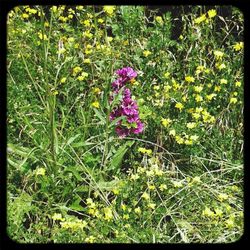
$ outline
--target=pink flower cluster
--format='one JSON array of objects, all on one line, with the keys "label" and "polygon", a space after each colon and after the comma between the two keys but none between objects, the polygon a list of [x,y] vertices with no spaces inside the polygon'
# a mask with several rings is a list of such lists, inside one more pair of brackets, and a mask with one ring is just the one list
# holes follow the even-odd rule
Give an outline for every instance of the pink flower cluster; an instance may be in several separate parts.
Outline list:
[{"label": "pink flower cluster", "polygon": [[[139,117],[138,105],[137,105],[136,101],[132,100],[131,95],[131,90],[125,87],[122,93],[122,98],[121,102],[119,106],[114,108],[110,115],[110,120],[113,120],[118,117],[125,116],[126,120],[125,124],[121,120],[117,122],[116,131],[119,137],[124,137],[132,133],[137,134],[141,133],[143,131],[144,125],[140,120]],[[137,73],[133,69],[129,67],[124,67],[126,68],[118,69],[115,73],[120,77],[112,83],[113,94],[112,99],[126,83],[137,76]]]}]

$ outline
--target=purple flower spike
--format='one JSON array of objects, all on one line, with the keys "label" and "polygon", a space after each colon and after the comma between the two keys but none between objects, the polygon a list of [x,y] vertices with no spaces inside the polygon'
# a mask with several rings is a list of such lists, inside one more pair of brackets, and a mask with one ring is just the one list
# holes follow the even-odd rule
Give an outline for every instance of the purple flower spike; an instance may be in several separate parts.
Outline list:
[{"label": "purple flower spike", "polygon": [[116,75],[117,74],[128,81],[136,77],[137,75],[137,73],[130,67],[124,67],[126,68],[119,69],[116,71]]},{"label": "purple flower spike", "polygon": [[[119,106],[114,108],[110,115],[110,119],[111,121],[119,117],[124,116],[126,117],[126,121],[128,122],[124,124],[121,120],[116,123],[116,133],[117,133],[119,137],[123,138],[127,136],[132,133],[137,134],[143,132],[144,126],[144,124],[140,121],[139,116],[138,106],[136,102],[137,101],[132,100],[131,96],[131,92],[130,89],[126,88],[123,91],[122,95],[122,99]],[[113,92],[111,97],[109,98],[112,102],[113,98],[126,83],[137,76],[137,74],[133,69],[129,67],[125,67],[116,71],[116,72],[120,77],[112,83]],[[133,124],[131,129],[131,125],[130,128],[127,123]]]}]

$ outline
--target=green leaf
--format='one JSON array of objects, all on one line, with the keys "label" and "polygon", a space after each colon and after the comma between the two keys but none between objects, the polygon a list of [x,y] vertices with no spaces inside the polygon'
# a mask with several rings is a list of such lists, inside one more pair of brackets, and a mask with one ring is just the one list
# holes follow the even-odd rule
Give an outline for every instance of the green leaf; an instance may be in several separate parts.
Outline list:
[{"label": "green leaf", "polygon": [[100,111],[95,108],[94,107],[94,111],[97,117],[100,119],[101,123],[101,124],[105,124],[106,120],[104,116],[105,115],[100,112]]},{"label": "green leaf", "polygon": [[123,158],[129,147],[131,147],[134,143],[134,141],[128,141],[123,145],[119,147],[119,148],[116,152],[112,158],[111,162],[110,160],[109,169],[112,170],[118,170],[118,169],[120,166],[122,162]]},{"label": "green leaf", "polygon": [[84,209],[79,203],[81,202],[81,198],[78,198],[68,207],[74,210],[80,211],[84,211]]}]

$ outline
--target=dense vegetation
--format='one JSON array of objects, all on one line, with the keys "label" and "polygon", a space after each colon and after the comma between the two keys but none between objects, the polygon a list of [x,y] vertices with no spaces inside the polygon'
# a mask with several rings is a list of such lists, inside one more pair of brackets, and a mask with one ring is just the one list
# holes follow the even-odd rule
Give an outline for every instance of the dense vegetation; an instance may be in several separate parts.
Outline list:
[{"label": "dense vegetation", "polygon": [[[7,97],[8,155],[7,177],[8,185],[7,190],[8,236],[17,242],[36,243],[148,243],[231,242],[240,238],[243,231],[243,43],[243,16],[239,10],[232,7],[232,16],[224,17],[219,15],[221,7],[217,6],[211,9],[195,5],[190,12],[173,19],[170,12],[160,15],[141,6],[18,6],[8,13]],[[181,23],[182,31],[177,40],[172,36],[177,23]]]}]

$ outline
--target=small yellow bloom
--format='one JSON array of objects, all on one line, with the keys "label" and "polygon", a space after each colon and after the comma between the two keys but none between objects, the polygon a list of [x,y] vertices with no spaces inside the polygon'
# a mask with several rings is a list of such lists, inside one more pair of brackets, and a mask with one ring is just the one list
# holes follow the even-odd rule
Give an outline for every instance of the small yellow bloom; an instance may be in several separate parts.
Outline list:
[{"label": "small yellow bloom", "polygon": [[192,140],[197,141],[199,137],[200,136],[195,135],[191,135],[190,138]]},{"label": "small yellow bloom", "polygon": [[241,83],[242,82],[239,81],[235,82],[235,86],[238,87],[242,86],[241,85]]},{"label": "small yellow bloom", "polygon": [[150,185],[150,183],[148,186],[149,190],[155,190],[156,187],[154,185]]},{"label": "small yellow bloom", "polygon": [[61,78],[60,83],[65,83],[67,79],[68,78],[65,77]]},{"label": "small yellow bloom", "polygon": [[217,208],[215,210],[215,215],[219,217],[222,217],[223,213],[223,211],[221,209]]},{"label": "small yellow bloom", "polygon": [[141,197],[145,199],[145,200],[149,200],[150,199],[150,195],[148,193],[144,192]]},{"label": "small yellow bloom", "polygon": [[146,58],[147,57],[153,53],[147,50],[145,50],[144,52],[143,50],[143,54]]},{"label": "small yellow bloom", "polygon": [[113,216],[111,208],[107,207],[106,207],[103,209],[104,213],[104,219],[109,221],[114,218],[113,217]]},{"label": "small yellow bloom", "polygon": [[194,91],[198,93],[200,93],[203,89],[203,87],[201,86],[194,86]]},{"label": "small yellow bloom", "polygon": [[169,72],[166,72],[164,75],[165,78],[169,78],[170,74]]},{"label": "small yellow bloom", "polygon": [[46,169],[44,168],[38,168],[36,171],[36,175],[40,175],[44,176],[46,172]]},{"label": "small yellow bloom", "polygon": [[173,184],[175,188],[179,188],[183,186],[182,182],[180,181],[172,181]]},{"label": "small yellow bloom", "polygon": [[27,13],[23,13],[22,16],[23,19],[28,19],[29,17],[29,15]]},{"label": "small yellow bloom", "polygon": [[156,16],[155,19],[159,24],[163,24],[163,20],[161,16]]},{"label": "small yellow bloom", "polygon": [[195,81],[194,77],[190,76],[186,76],[185,78],[185,82],[186,81],[189,83],[191,83]]},{"label": "small yellow bloom", "polygon": [[100,106],[99,102],[97,101],[94,102],[90,105],[95,108],[99,108]]},{"label": "small yellow bloom", "polygon": [[194,20],[195,24],[199,24],[204,21],[206,20],[206,15],[204,14]]},{"label": "small yellow bloom", "polygon": [[243,49],[244,47],[244,43],[243,42],[239,42],[237,43],[233,46],[233,47],[235,51],[239,51]]},{"label": "small yellow bloom", "polygon": [[184,107],[182,103],[178,102],[179,103],[176,103],[175,107],[179,109],[180,110],[182,110]]},{"label": "small yellow bloom", "polygon": [[214,89],[214,91],[219,92],[220,92],[221,88],[221,86],[215,86]]},{"label": "small yellow bloom", "polygon": [[214,214],[211,210],[210,208],[206,207],[202,212],[202,214],[203,216],[212,217],[214,216]]},{"label": "small yellow bloom", "polygon": [[196,102],[201,102],[203,99],[203,97],[199,95],[195,95],[197,96],[195,98]]},{"label": "small yellow bloom", "polygon": [[65,218],[62,218],[62,214],[56,213],[55,212],[51,218],[55,221],[57,220],[61,221],[65,221]]},{"label": "small yellow bloom", "polygon": [[175,139],[178,144],[183,144],[184,142],[184,140],[181,136],[177,135],[176,134]]},{"label": "small yellow bloom", "polygon": [[223,52],[217,50],[213,51],[214,54],[216,59],[218,60],[222,59],[222,58],[224,54]]},{"label": "small yellow bloom", "polygon": [[226,65],[224,63],[220,64],[216,63],[215,65],[217,69],[221,70],[226,68]]},{"label": "small yellow bloom", "polygon": [[217,196],[219,200],[220,202],[221,200],[221,202],[228,199],[228,195],[223,193],[221,193]]},{"label": "small yellow bloom", "polygon": [[220,84],[227,84],[229,82],[225,79],[221,79],[220,82]]},{"label": "small yellow bloom", "polygon": [[175,136],[176,134],[176,133],[175,129],[173,129],[169,131],[169,135]]},{"label": "small yellow bloom", "polygon": [[234,220],[231,218],[230,218],[226,220],[225,223],[227,228],[229,228],[229,229],[234,227]]},{"label": "small yellow bloom", "polygon": [[80,72],[82,71],[82,68],[78,66],[77,65],[74,69],[73,67],[73,73],[72,71],[73,76],[75,76]]},{"label": "small yellow bloom", "polygon": [[209,101],[210,101],[217,95],[215,93],[211,93],[213,94],[206,95],[206,99]]},{"label": "small yellow bloom", "polygon": [[89,59],[84,59],[84,61],[83,62],[87,64],[90,64],[91,62],[91,60]]},{"label": "small yellow bloom", "polygon": [[128,220],[129,218],[129,214],[124,214],[123,217],[123,219]]},{"label": "small yellow bloom", "polygon": [[105,21],[101,18],[98,18],[97,22],[101,24]]},{"label": "small yellow bloom", "polygon": [[198,125],[194,122],[189,122],[186,124],[187,128],[192,129],[196,127]]},{"label": "small yellow bloom", "polygon": [[166,184],[161,184],[159,187],[160,190],[162,191],[167,189],[167,188]]},{"label": "small yellow bloom", "polygon": [[147,206],[151,209],[155,209],[156,205],[155,203],[149,203]]},{"label": "small yellow bloom", "polygon": [[233,97],[230,98],[230,103],[234,104],[237,103],[237,98]]},{"label": "small yellow bloom", "polygon": [[94,94],[98,94],[97,95],[101,93],[101,92],[100,88],[96,87],[94,88],[92,89],[94,90],[92,90]]},{"label": "small yellow bloom", "polygon": [[85,27],[90,27],[90,21],[88,20],[84,20],[83,23]]},{"label": "small yellow bloom", "polygon": [[115,8],[115,6],[104,6],[103,8],[104,12],[110,16],[112,16],[114,12]]},{"label": "small yellow bloom", "polygon": [[134,209],[134,212],[137,214],[141,214],[141,210],[140,207],[138,207]]},{"label": "small yellow bloom", "polygon": [[209,18],[212,18],[216,16],[217,15],[217,11],[214,9],[212,9],[208,11],[208,14]]},{"label": "small yellow bloom", "polygon": [[168,118],[167,119],[163,118],[161,120],[163,126],[166,127],[172,122],[172,120]]},{"label": "small yellow bloom", "polygon": [[94,243],[94,242],[96,238],[94,236],[90,236],[86,238],[85,241],[87,243]]}]

